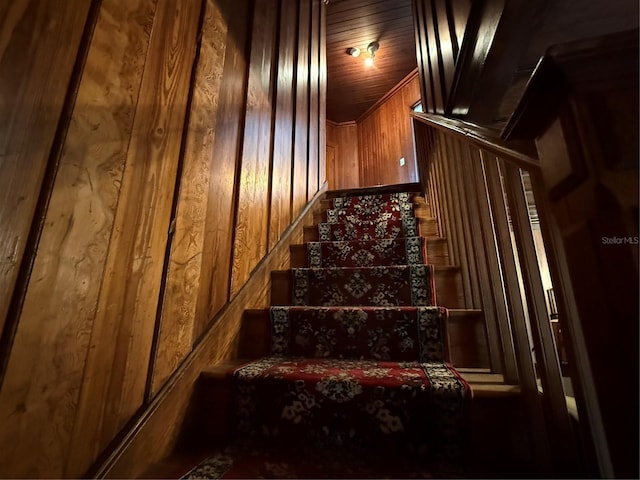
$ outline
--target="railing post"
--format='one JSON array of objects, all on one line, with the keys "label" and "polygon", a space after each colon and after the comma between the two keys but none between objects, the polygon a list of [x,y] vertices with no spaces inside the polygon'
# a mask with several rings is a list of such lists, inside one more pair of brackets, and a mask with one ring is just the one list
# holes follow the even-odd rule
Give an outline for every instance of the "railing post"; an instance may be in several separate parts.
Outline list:
[{"label": "railing post", "polygon": [[547,310],[543,285],[528,213],[529,211],[519,168],[500,160],[500,170],[502,171],[519,259],[538,368],[543,390],[542,399],[548,415],[549,437],[556,466],[560,474],[574,472],[577,455],[574,446],[562,381],[562,375],[550,321]]},{"label": "railing post", "polygon": [[551,472],[551,453],[548,441],[548,432],[539,395],[534,365],[530,349],[524,308],[520,291],[518,275],[514,252],[510,233],[505,200],[500,178],[497,158],[483,154],[483,163],[490,201],[491,209],[494,215],[494,222],[499,253],[514,341],[515,350],[517,354],[520,384],[529,416],[530,425],[533,436],[533,445],[538,473],[542,476],[548,476]]}]

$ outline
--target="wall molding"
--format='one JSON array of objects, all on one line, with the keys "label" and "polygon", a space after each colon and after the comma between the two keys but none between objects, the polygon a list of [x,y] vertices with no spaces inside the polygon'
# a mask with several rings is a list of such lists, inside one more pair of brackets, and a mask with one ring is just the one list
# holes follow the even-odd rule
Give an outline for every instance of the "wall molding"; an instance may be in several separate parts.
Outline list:
[{"label": "wall molding", "polygon": [[327,120],[327,125],[331,127],[337,128],[348,127],[356,127],[357,125],[358,124],[354,121],[340,122],[334,122],[330,120]]}]

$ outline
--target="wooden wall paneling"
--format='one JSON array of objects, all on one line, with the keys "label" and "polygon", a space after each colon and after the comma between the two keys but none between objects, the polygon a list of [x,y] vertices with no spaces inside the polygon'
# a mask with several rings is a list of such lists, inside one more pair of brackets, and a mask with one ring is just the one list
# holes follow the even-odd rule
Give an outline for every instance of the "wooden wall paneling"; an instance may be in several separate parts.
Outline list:
[{"label": "wooden wall paneling", "polygon": [[311,37],[309,64],[309,114],[308,151],[307,200],[311,200],[314,196],[318,189],[319,177],[319,90],[320,79],[319,77],[320,71],[319,64],[320,42],[320,6],[321,0],[312,0],[311,4],[310,29],[310,39]]},{"label": "wooden wall paneling", "polygon": [[[464,38],[467,23],[471,9],[471,0],[447,0],[447,4],[450,6],[451,14],[453,18],[453,24],[452,37],[455,36],[457,47],[457,51],[454,51],[454,57],[457,59],[458,54]],[[449,21],[451,26],[451,18]]]},{"label": "wooden wall paneling", "polygon": [[472,259],[472,255],[468,247],[463,213],[464,207],[460,182],[460,168],[458,164],[460,160],[458,156],[457,141],[446,134],[443,140],[446,147],[446,152],[447,160],[444,167],[449,171],[450,178],[452,205],[452,213],[454,220],[452,224],[452,228],[456,233],[457,247],[459,255],[458,260],[461,271],[461,276],[465,306],[467,308],[473,308],[474,301],[473,298],[472,275],[471,269]]},{"label": "wooden wall paneling", "polygon": [[274,142],[270,218],[269,251],[273,248],[291,221],[291,183],[293,128],[294,122],[295,74],[294,70],[298,41],[297,35],[298,29],[298,0],[282,0],[280,11],[278,58],[274,132]]},{"label": "wooden wall paneling", "polygon": [[367,158],[371,149],[371,145],[364,137],[367,131],[361,131],[357,126],[355,130],[357,141],[357,147],[359,159],[358,164],[358,185],[375,185],[374,177],[377,173],[372,171],[370,176],[363,164],[362,158]]},{"label": "wooden wall paneling", "polygon": [[[86,354],[98,350],[104,354],[115,346],[105,338],[95,338],[102,326],[96,322],[96,311],[119,195],[121,182],[135,115],[145,58],[154,16],[155,2],[146,0],[132,1],[124,9],[119,1],[104,0],[94,29],[51,196],[32,274],[33,281],[29,283],[0,397],[0,412],[3,426],[0,441],[0,471],[11,477],[45,477],[82,476],[84,466],[91,462],[97,453],[103,390],[92,387],[108,381],[109,358]],[[43,91],[50,106],[64,95],[63,91],[54,92],[60,74],[52,72],[52,82]],[[71,45],[54,41],[45,34],[39,38],[51,45]],[[62,53],[48,52],[51,60],[59,59],[63,68]],[[83,10],[80,6],[67,3],[61,13],[69,14],[66,7]],[[37,74],[28,81],[43,80],[47,75]],[[142,52],[138,55],[119,55],[121,51]],[[34,175],[36,171],[27,168],[26,159],[21,168]],[[50,128],[41,123],[42,134]],[[33,146],[42,140],[32,137]],[[58,15],[49,11],[51,20]],[[41,55],[34,44],[34,54]]]},{"label": "wooden wall paneling", "polygon": [[[359,158],[358,167],[358,181],[359,185],[373,186],[377,184],[375,180],[377,174],[376,170],[369,172],[370,166],[368,163],[365,167],[363,160],[364,158],[368,158],[370,153],[372,150],[372,146],[368,138],[367,139],[369,131],[356,127],[355,131],[357,138],[357,146]],[[373,118],[371,122],[376,121]]]},{"label": "wooden wall paneling", "polygon": [[428,135],[428,131],[426,127],[419,124],[412,118],[411,120],[414,140],[415,144],[416,163],[416,167],[418,174],[418,181],[422,190],[426,195],[428,200],[431,201],[433,196],[428,187],[431,180],[432,164],[432,160],[430,156],[430,139]]},{"label": "wooden wall paneling", "polygon": [[436,22],[438,31],[439,49],[441,53],[442,71],[445,105],[448,98],[453,79],[457,52],[457,41],[455,27],[450,21],[452,19],[447,7],[448,0],[433,0],[434,4]]},{"label": "wooden wall paneling", "polygon": [[247,99],[244,124],[239,190],[233,251],[231,295],[235,295],[249,277],[252,271],[267,251],[270,167],[272,133],[272,107],[274,103],[274,56],[276,51],[275,38],[278,11],[269,2],[256,2],[254,7]]},{"label": "wooden wall paneling", "polygon": [[[29,233],[50,154],[76,58],[91,2],[71,0],[61,5],[55,1],[17,0],[5,3],[0,9],[0,23],[2,30],[0,41],[0,150],[0,189],[3,193],[0,205],[0,314],[0,333],[2,332],[26,246]],[[15,330],[15,324],[11,324],[7,335],[11,336]],[[11,342],[9,337],[6,342],[6,353]],[[19,312],[12,314],[14,323]]]},{"label": "wooden wall paneling", "polygon": [[337,130],[338,128],[336,124],[327,120],[326,125],[326,173],[329,191],[335,189],[337,178],[336,172],[338,167],[337,160],[337,151],[338,147],[337,142]]},{"label": "wooden wall paneling", "polygon": [[327,152],[326,148],[327,142],[327,82],[327,28],[326,13],[327,5],[324,1],[320,1],[320,32],[319,67],[319,162],[319,188],[321,188],[327,180]]},{"label": "wooden wall paneling", "polygon": [[449,257],[451,265],[459,265],[459,258],[460,256],[456,239],[456,233],[452,224],[453,217],[452,212],[451,184],[444,165],[445,159],[444,147],[443,145],[444,135],[438,131],[433,131],[436,146],[434,152],[438,159],[435,165],[436,176],[439,187],[440,197],[440,202],[443,207],[442,211],[444,215],[443,221],[445,226],[445,232],[447,243]]},{"label": "wooden wall paneling", "polygon": [[327,143],[326,150],[327,179],[328,186],[330,190],[334,189],[336,184],[336,180],[337,160],[336,161],[337,155],[336,151],[338,147]]},{"label": "wooden wall paneling", "polygon": [[194,340],[194,331],[198,333],[210,319],[208,309],[198,308],[198,296],[208,290],[207,278],[201,276],[204,261],[211,261],[203,256],[208,239],[205,235],[211,214],[207,208],[210,198],[210,184],[216,174],[216,160],[213,156],[219,108],[221,108],[221,90],[227,46],[228,25],[224,16],[215,0],[207,0],[202,29],[202,40],[199,45],[198,64],[194,79],[193,92],[185,141],[182,174],[175,218],[175,231],[173,235],[156,349],[154,359],[150,392],[153,396],[168,377],[191,350]]},{"label": "wooden wall paneling", "polygon": [[[112,325],[112,330],[125,335],[126,341],[121,344],[120,357],[111,359],[118,364],[111,367],[118,372],[112,374],[111,404],[112,424],[121,424],[142,403],[143,385],[149,361],[148,355],[153,328],[159,283],[158,271],[162,271],[162,260],[153,264],[146,252],[163,251],[172,197],[176,162],[162,160],[163,152],[177,159],[184,111],[173,110],[154,112],[152,94],[146,93],[145,87],[154,93],[164,95],[171,106],[175,97],[177,105],[184,106],[186,86],[181,74],[189,71],[193,47],[188,45],[174,45],[166,50],[173,52],[173,56],[162,60],[148,57],[137,109],[141,110],[135,121],[119,201],[122,206],[122,197],[132,198],[134,189],[138,195],[131,203],[128,212],[124,213],[125,207],[118,210],[115,220],[116,232],[111,239],[111,249],[107,262],[107,279],[102,283],[111,298],[109,304],[119,302],[115,300],[116,296],[129,306],[126,324],[132,328],[124,333]],[[59,331],[51,362],[45,362],[48,366],[55,365],[66,381],[59,383],[59,394],[76,396],[81,386],[74,383],[74,370],[81,372],[84,365],[76,359],[86,357],[85,342],[74,342],[65,331],[71,326],[58,322],[47,322]],[[173,11],[165,15],[160,14],[153,20],[160,23],[157,27],[158,32],[165,28],[182,30],[179,39],[195,40],[195,27],[189,23],[192,19],[197,27],[198,14],[193,15],[188,5],[184,10]],[[74,401],[60,401],[60,411],[55,413],[59,423],[73,422]],[[113,279],[116,269],[127,270],[133,271],[130,285],[114,287]],[[99,306],[94,328],[99,329],[106,320]],[[92,335],[91,327],[84,329],[78,326],[77,331],[84,333],[79,336],[87,342]],[[155,36],[155,48],[163,52],[163,39]],[[79,282],[76,276],[74,284],[82,290],[88,287],[87,281]],[[87,399],[95,410],[95,401],[108,401],[105,397]],[[164,132],[178,132],[177,138],[165,139]],[[74,239],[81,245],[87,240],[83,238],[84,230]],[[137,288],[144,290],[144,298],[137,298],[135,292]],[[131,337],[137,341],[134,350],[129,351]],[[93,187],[91,175],[87,169],[88,187]],[[125,369],[133,377],[117,378],[119,374],[125,376]],[[127,287],[133,294],[126,297],[123,289]],[[85,375],[90,377],[94,372],[85,367]],[[68,318],[76,318],[67,305]],[[66,456],[60,453],[57,460],[63,462]],[[140,181],[147,174],[153,181]],[[168,73],[161,68],[166,59]],[[149,186],[149,190],[141,189],[139,183]],[[102,348],[111,349],[109,342],[105,342]],[[26,309],[24,318],[33,318]],[[50,397],[46,396],[45,401],[56,404]],[[148,120],[157,114],[156,123]],[[74,428],[67,423],[67,433]],[[138,251],[131,247],[135,242],[138,246]],[[169,186],[168,191],[162,189],[163,184]],[[153,210],[155,215],[149,215],[147,209]],[[104,68],[103,58],[98,68]],[[119,285],[126,285],[119,277]],[[150,258],[157,258],[164,255],[156,255]],[[89,212],[93,208],[89,201]],[[148,137],[156,142],[146,141]],[[115,431],[119,427],[111,425]],[[117,256],[120,262],[113,260]],[[123,271],[123,278],[128,278]],[[49,372],[49,377],[56,377]],[[95,248],[92,243],[90,251]]]},{"label": "wooden wall paneling", "polygon": [[[410,106],[419,100],[419,80],[416,74],[412,74],[397,86],[378,104],[357,121],[361,180],[361,186],[371,186],[379,184],[391,184],[408,183],[417,181],[417,174],[413,143],[412,123],[410,115]],[[405,165],[401,167],[399,163],[400,158],[405,158]]]},{"label": "wooden wall paneling", "polygon": [[300,0],[299,17],[296,92],[296,110],[294,136],[293,179],[293,196],[292,201],[293,217],[297,216],[307,202],[307,184],[309,151],[308,146],[309,102],[309,66],[310,32],[311,0]]},{"label": "wooden wall paneling", "polygon": [[420,77],[420,87],[423,106],[423,111],[434,113],[434,106],[435,102],[433,90],[432,72],[429,57],[429,50],[428,35],[426,27],[425,8],[425,4],[424,0],[412,0],[414,16],[414,26],[416,38],[416,54]]},{"label": "wooden wall paneling", "polygon": [[220,1],[216,0],[216,4],[224,18],[227,26],[226,45],[216,120],[215,136],[211,156],[213,174],[209,178],[209,186],[207,194],[207,218],[204,236],[205,240],[200,272],[200,287],[198,291],[196,311],[196,323],[193,330],[193,338],[194,344],[215,315],[229,299],[234,225],[234,213],[236,206],[235,190],[239,182],[239,163],[247,90],[247,83],[249,34],[253,19],[250,2]]},{"label": "wooden wall paneling", "polygon": [[442,63],[437,26],[437,21],[435,15],[434,0],[424,0],[424,5],[425,27],[427,32],[428,44],[428,56],[431,72],[430,79],[432,84],[433,94],[433,100],[432,113],[439,114],[443,114],[446,100],[445,94],[446,90],[443,81]]},{"label": "wooden wall paneling", "polygon": [[[537,371],[542,383],[543,393],[542,397],[548,416],[551,448],[557,468],[563,473],[575,471],[575,463],[577,459],[565,397],[559,360],[552,329],[548,314],[537,255],[529,217],[529,212],[519,168],[501,161],[499,165],[504,177],[505,188],[509,204],[516,245],[518,249],[530,323],[534,342],[537,365]],[[564,467],[567,471],[563,472]]]},{"label": "wooden wall paneling", "polygon": [[336,168],[334,173],[335,183],[331,188],[336,189],[352,188],[361,186],[359,178],[359,150],[357,126],[354,122],[353,124],[339,125],[335,129],[337,143],[336,154]]},{"label": "wooden wall paneling", "polygon": [[[104,406],[100,451],[104,448],[140,407],[144,400],[159,294],[179,157],[202,5],[201,0],[174,0],[161,4],[155,15],[127,158],[101,292],[95,324],[101,327],[112,324],[113,330],[95,338],[97,343],[114,343],[109,385],[102,399]],[[90,353],[101,355],[99,347]]]},{"label": "wooden wall paneling", "polygon": [[464,183],[464,172],[470,168],[472,159],[469,146],[456,140],[453,144],[453,164],[457,172],[458,184],[456,191],[460,200],[460,208],[462,216],[459,220],[461,224],[465,249],[467,256],[471,300],[473,308],[480,308],[481,304],[480,283],[478,278],[476,249],[477,249],[475,238],[471,232],[470,210],[472,207],[469,197],[469,193]]},{"label": "wooden wall paneling", "polygon": [[516,383],[518,378],[517,367],[506,301],[496,242],[496,233],[494,227],[494,222],[489,201],[489,195],[484,170],[484,152],[479,149],[477,160],[472,166],[472,175],[476,182],[476,186],[479,215],[478,219],[480,224],[488,273],[486,277],[488,281],[485,287],[491,289],[493,299],[494,317],[485,316],[487,322],[494,321],[497,327],[501,344],[502,360],[502,372],[506,383]]},{"label": "wooden wall paneling", "polygon": [[[497,325],[497,310],[495,306],[491,287],[493,283],[489,273],[488,260],[485,252],[487,248],[485,244],[486,239],[483,235],[482,228],[480,206],[483,200],[478,197],[486,192],[477,192],[477,185],[475,175],[481,175],[477,168],[477,164],[481,161],[479,150],[475,147],[464,145],[462,147],[468,149],[467,166],[461,169],[463,184],[463,190],[466,198],[467,214],[470,230],[470,238],[474,246],[473,255],[475,261],[477,286],[482,310],[484,314],[485,328],[489,350],[489,355],[492,371],[499,373],[504,372],[502,346],[500,340],[500,332]],[[510,382],[515,378],[510,374]],[[485,228],[491,228],[489,223]]]},{"label": "wooden wall paneling", "polygon": [[203,370],[222,363],[235,357],[237,348],[237,339],[245,309],[264,308],[269,304],[271,271],[289,268],[289,248],[291,244],[302,243],[304,226],[313,224],[313,215],[325,193],[322,189],[297,220],[285,230],[280,241],[261,263],[251,278],[214,320],[212,328],[207,331],[176,372],[141,414],[134,426],[114,447],[106,458],[90,470],[85,477],[92,478],[137,478],[153,464],[168,456],[172,451],[178,439],[184,434],[185,424],[189,422],[188,412],[198,378]]},{"label": "wooden wall paneling", "polygon": [[455,153],[453,145],[454,140],[447,135],[443,135],[442,142],[445,159],[443,162],[443,170],[449,189],[450,197],[448,205],[450,206],[451,230],[454,247],[457,253],[457,264],[460,268],[465,308],[472,308],[473,303],[471,291],[470,278],[469,255],[465,244],[459,187],[458,172],[455,165]]},{"label": "wooden wall paneling", "polygon": [[514,342],[514,346],[518,360],[518,374],[520,387],[523,392],[532,434],[533,455],[539,475],[548,475],[551,470],[551,454],[548,442],[547,428],[539,396],[535,369],[532,358],[526,324],[524,307],[520,290],[517,271],[507,213],[507,208],[499,174],[497,157],[483,152],[483,161],[487,183],[490,202],[493,215],[501,267]]},{"label": "wooden wall paneling", "polygon": [[414,121],[414,127],[417,131],[419,124],[420,126],[421,134],[424,138],[425,146],[421,155],[418,150],[416,142],[416,153],[419,164],[429,162],[429,168],[428,175],[429,179],[428,184],[427,191],[430,197],[430,205],[432,216],[436,217],[439,235],[446,238],[446,231],[444,206],[441,201],[442,191],[442,187],[439,181],[435,141],[435,131],[420,123]]},{"label": "wooden wall paneling", "polygon": [[413,123],[410,116],[411,108],[414,104],[421,100],[420,83],[418,76],[415,74],[413,80],[408,83],[402,90],[402,94],[403,112],[401,112],[401,116],[403,132],[401,138],[401,148],[406,161],[404,173],[404,182],[419,182],[419,174],[417,168],[417,160],[415,154],[413,127]]}]

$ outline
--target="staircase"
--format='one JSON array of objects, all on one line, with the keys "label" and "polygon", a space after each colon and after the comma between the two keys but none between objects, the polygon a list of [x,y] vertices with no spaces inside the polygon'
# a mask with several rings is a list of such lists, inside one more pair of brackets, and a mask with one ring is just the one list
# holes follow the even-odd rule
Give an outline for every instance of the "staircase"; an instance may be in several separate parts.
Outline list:
[{"label": "staircase", "polygon": [[449,266],[445,240],[438,236],[437,225],[423,196],[415,192],[386,193],[379,190],[370,195],[329,192],[311,227],[305,227],[304,244],[291,246],[291,270],[272,272],[271,309],[246,311],[239,343],[239,361],[203,371],[200,395],[199,421],[203,438],[213,442],[200,456],[199,464],[194,451],[159,465],[144,476],[155,477],[184,475],[188,478],[416,478],[474,476],[512,476],[526,461],[527,435],[513,426],[522,423],[518,387],[504,384],[501,375],[490,372],[482,311],[464,309],[458,267]]}]

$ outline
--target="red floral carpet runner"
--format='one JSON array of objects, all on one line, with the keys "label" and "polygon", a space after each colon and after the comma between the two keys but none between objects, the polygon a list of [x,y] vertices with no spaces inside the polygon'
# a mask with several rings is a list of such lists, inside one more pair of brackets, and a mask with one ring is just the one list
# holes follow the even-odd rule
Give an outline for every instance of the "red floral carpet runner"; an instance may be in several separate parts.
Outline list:
[{"label": "red floral carpet runner", "polygon": [[409,238],[384,239],[369,241],[308,242],[306,246],[308,263],[311,268],[374,266],[403,265],[418,265],[426,263],[426,246],[425,239],[420,237],[407,237]]},{"label": "red floral carpet runner", "polygon": [[300,268],[292,269],[293,305],[334,306],[338,305],[353,306],[365,305],[380,306],[415,306],[432,304],[434,296],[432,277],[432,267],[428,265],[412,265],[408,266],[388,266],[343,268]]},{"label": "red floral carpet runner", "polygon": [[[424,264],[424,241],[418,237],[410,194],[385,195],[337,198],[327,216],[329,222],[318,225],[320,241],[306,244],[310,268],[291,269],[293,306],[271,307],[271,355],[245,365],[234,372],[237,394],[237,447],[241,452],[228,450],[208,459],[189,473],[187,478],[367,478],[383,476],[406,478],[451,477],[463,474],[466,447],[466,404],[470,387],[447,362],[446,309],[435,306],[433,267]],[[277,445],[285,449],[275,454],[253,446]],[[385,472],[384,465],[406,455],[411,461],[399,461]],[[351,455],[351,460],[340,461],[341,455]]]},{"label": "red floral carpet runner", "polygon": [[415,218],[381,218],[370,222],[360,222],[349,219],[339,223],[322,223],[318,225],[319,237],[320,241],[372,240],[389,238],[410,237],[419,236],[419,230],[418,223]]}]

